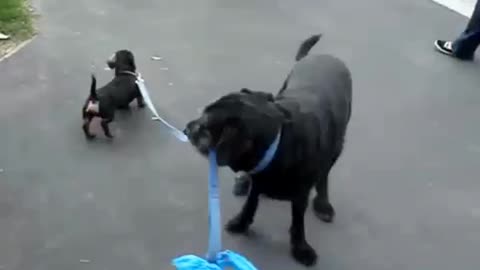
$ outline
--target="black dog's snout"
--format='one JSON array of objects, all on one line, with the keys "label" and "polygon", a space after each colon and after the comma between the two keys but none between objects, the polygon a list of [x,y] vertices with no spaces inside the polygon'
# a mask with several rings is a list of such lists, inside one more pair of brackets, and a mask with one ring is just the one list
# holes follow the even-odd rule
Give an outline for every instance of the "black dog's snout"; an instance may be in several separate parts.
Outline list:
[{"label": "black dog's snout", "polygon": [[199,125],[193,121],[187,124],[186,127],[183,132],[184,132],[185,135],[189,136],[193,134],[198,131],[199,127]]}]

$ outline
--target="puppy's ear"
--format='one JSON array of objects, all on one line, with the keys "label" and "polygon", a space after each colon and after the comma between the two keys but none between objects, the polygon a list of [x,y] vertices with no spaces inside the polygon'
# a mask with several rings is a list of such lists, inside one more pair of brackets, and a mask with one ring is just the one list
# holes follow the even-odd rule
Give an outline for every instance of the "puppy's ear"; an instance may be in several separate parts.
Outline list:
[{"label": "puppy's ear", "polygon": [[241,93],[248,94],[252,94],[252,91],[251,90],[246,88],[242,88],[240,91]]},{"label": "puppy's ear", "polygon": [[269,93],[264,93],[266,97],[267,100],[271,102],[275,101],[274,100],[274,98],[273,94]]},{"label": "puppy's ear", "polygon": [[265,92],[257,91],[253,91],[249,89],[245,88],[243,88],[239,91],[244,94],[255,95],[270,102],[272,102],[274,101],[274,97],[273,94]]},{"label": "puppy's ear", "polygon": [[132,67],[134,72],[136,69],[136,67],[133,53],[129,52],[128,54],[127,52],[127,61],[128,65]]}]

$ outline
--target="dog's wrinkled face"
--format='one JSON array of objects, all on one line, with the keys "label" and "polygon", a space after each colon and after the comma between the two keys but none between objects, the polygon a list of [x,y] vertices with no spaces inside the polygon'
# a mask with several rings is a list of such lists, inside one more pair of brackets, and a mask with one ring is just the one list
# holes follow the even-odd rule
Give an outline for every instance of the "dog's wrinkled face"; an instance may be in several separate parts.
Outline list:
[{"label": "dog's wrinkled face", "polygon": [[123,70],[128,71],[135,72],[136,68],[134,56],[132,52],[128,50],[120,50],[115,53],[107,60],[107,64],[110,69],[113,69],[121,71]]},{"label": "dog's wrinkled face", "polygon": [[282,116],[273,103],[274,99],[273,95],[269,93],[252,91],[247,89],[242,89],[241,91],[229,94],[208,105],[198,119],[193,120],[188,123],[184,131],[192,144],[202,155],[206,156],[211,148],[217,150],[217,162],[219,166],[226,166],[238,161],[247,154],[253,150],[260,134],[266,130],[274,129],[278,128],[279,120]]}]

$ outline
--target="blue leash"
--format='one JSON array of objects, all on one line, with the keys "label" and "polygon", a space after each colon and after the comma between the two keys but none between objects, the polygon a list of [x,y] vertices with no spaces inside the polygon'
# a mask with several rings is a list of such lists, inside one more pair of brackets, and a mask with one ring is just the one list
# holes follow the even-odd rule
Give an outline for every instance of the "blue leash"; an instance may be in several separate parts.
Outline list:
[{"label": "blue leash", "polygon": [[[209,235],[209,242],[207,256],[207,260],[194,255],[185,255],[172,260],[172,264],[179,270],[224,270],[228,269],[237,270],[257,270],[257,268],[245,258],[239,254],[229,250],[222,251],[221,238],[221,214],[219,196],[218,165],[217,167],[216,151],[211,150],[209,153],[209,226],[210,230]],[[188,142],[188,137],[182,132],[170,124],[159,115],[154,106],[140,73],[138,73],[136,82],[142,95],[146,104],[152,112],[155,120],[162,122],[177,139],[182,142]],[[269,150],[266,154],[268,161],[262,161],[256,170],[262,170],[266,167],[273,157],[275,151]],[[275,148],[278,146],[279,136],[274,142]]]},{"label": "blue leash", "polygon": [[162,122],[165,126],[169,128],[170,131],[179,141],[184,142],[188,142],[188,139],[186,135],[181,131],[174,127],[161,117],[159,115],[153,104],[148,91],[145,85],[145,82],[140,73],[138,73],[136,83],[145,102],[148,108],[150,109],[154,116],[152,119],[158,121]]}]

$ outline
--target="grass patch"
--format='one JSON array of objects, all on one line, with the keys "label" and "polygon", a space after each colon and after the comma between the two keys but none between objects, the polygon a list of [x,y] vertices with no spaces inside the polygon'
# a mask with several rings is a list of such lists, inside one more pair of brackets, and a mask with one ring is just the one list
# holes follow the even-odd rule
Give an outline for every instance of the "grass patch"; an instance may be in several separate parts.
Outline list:
[{"label": "grass patch", "polygon": [[13,40],[20,40],[29,38],[33,34],[33,30],[31,13],[28,8],[26,0],[0,0],[0,32],[4,34],[10,35]]}]

